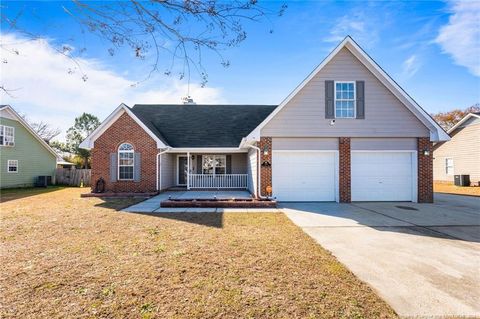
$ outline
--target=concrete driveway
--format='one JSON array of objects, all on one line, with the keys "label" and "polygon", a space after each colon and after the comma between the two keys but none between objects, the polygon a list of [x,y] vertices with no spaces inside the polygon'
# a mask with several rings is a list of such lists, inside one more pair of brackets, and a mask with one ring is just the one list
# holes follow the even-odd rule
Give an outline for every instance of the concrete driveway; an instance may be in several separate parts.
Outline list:
[{"label": "concrete driveway", "polygon": [[393,203],[357,203],[347,204],[325,203],[285,203],[281,205],[286,215],[326,249],[330,251],[359,278],[373,287],[383,299],[387,301],[400,316],[463,316],[480,317],[480,198],[453,195],[435,194],[435,204]]}]

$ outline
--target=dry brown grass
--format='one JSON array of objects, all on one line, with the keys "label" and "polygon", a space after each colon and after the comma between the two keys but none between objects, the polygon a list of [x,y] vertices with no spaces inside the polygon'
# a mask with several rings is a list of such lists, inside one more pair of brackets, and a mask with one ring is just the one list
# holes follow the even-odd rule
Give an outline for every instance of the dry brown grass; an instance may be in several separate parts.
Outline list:
[{"label": "dry brown grass", "polygon": [[369,288],[281,214],[250,214],[246,213],[145,215],[117,211],[132,201],[118,199],[106,202],[96,198],[80,198],[81,189],[69,188],[50,192],[31,194],[27,198],[23,192],[9,192],[4,198],[10,199],[0,204],[1,212],[2,269],[0,273],[1,295],[0,318],[71,318],[75,317],[132,318],[355,318],[395,317],[394,312]]},{"label": "dry brown grass", "polygon": [[452,184],[438,183],[434,183],[434,192],[448,193],[452,194],[467,195],[480,196],[480,187],[476,186],[477,187],[462,187],[456,186]]}]

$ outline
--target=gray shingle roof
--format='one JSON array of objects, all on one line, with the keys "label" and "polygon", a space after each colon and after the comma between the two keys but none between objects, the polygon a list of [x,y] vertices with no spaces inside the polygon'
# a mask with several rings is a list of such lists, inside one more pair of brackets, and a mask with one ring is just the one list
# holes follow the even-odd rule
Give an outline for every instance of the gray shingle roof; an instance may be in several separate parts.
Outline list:
[{"label": "gray shingle roof", "polygon": [[138,104],[131,108],[132,112],[160,139],[166,144],[172,147],[238,147],[243,137],[245,137],[263,121],[277,106],[275,105],[203,105],[199,104],[193,105],[168,105],[164,104],[158,105],[148,105]]}]

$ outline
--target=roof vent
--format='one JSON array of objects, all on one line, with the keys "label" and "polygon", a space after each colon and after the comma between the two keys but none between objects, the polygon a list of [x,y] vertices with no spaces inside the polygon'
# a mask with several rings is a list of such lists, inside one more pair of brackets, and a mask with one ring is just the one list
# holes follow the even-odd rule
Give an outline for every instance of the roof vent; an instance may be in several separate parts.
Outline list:
[{"label": "roof vent", "polygon": [[184,106],[185,105],[195,105],[196,103],[195,101],[194,103],[193,97],[192,99],[189,95],[182,98]]}]

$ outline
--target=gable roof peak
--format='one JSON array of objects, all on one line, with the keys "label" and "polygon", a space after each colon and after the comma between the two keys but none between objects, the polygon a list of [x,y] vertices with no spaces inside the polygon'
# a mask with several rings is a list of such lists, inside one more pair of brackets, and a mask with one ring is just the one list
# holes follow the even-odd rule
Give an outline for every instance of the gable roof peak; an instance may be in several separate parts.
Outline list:
[{"label": "gable roof peak", "polygon": [[457,129],[470,118],[475,117],[480,119],[480,112],[471,112],[466,115],[458,122],[446,132],[449,134],[450,134],[456,130]]},{"label": "gable roof peak", "polygon": [[349,34],[327,55],[327,57],[291,92],[272,113],[247,136],[246,140],[259,140],[260,134],[260,130],[291,101],[294,96],[295,96],[345,47],[349,50],[352,55],[357,59],[391,92],[400,100],[402,104],[414,114],[430,131],[430,139],[432,142],[445,141],[450,139],[449,135],[438,124],[418,103],[414,100],[370,57]]},{"label": "gable roof peak", "polygon": [[34,138],[38,140],[43,147],[47,149],[50,153],[56,157],[58,156],[58,155],[52,147],[46,142],[41,137],[27,122],[23,117],[19,115],[11,105],[0,105],[0,110],[5,110],[19,122]]}]

